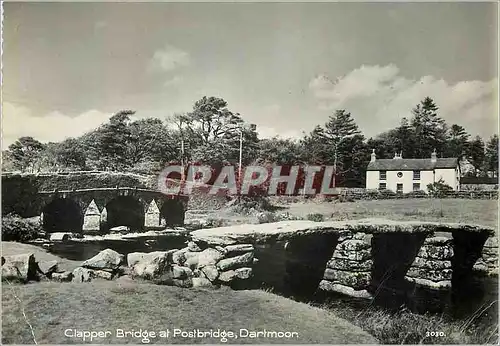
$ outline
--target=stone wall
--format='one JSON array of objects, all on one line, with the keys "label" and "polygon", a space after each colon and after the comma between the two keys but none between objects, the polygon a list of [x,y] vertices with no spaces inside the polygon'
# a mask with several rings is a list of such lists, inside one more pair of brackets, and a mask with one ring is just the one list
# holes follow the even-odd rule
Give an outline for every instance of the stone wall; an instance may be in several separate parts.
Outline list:
[{"label": "stone wall", "polygon": [[250,244],[240,244],[223,246],[210,246],[206,243],[190,241],[187,247],[179,250],[170,250],[165,252],[141,253],[132,253],[127,256],[127,261],[132,277],[148,280],[158,283],[184,287],[191,287],[217,285],[236,286],[242,281],[251,279],[253,273],[252,266],[254,259],[254,247]]},{"label": "stone wall", "polygon": [[435,289],[447,289],[451,287],[452,271],[453,245],[453,239],[442,237],[430,237],[425,239],[424,243],[420,249],[405,277],[408,281],[424,287]]},{"label": "stone wall", "polygon": [[371,245],[372,235],[364,233],[351,233],[343,232],[340,236],[332,257],[327,263],[327,267],[324,272],[323,280],[319,283],[319,288],[324,291],[341,293],[356,297],[368,298],[372,296],[368,291],[371,278],[373,263],[371,251]]},{"label": "stone wall", "polygon": [[494,237],[490,237],[485,242],[482,250],[481,257],[475,262],[473,269],[477,272],[489,276],[498,275],[499,270],[498,255],[498,238]]},{"label": "stone wall", "polygon": [[[432,196],[422,191],[417,191],[401,194],[396,193],[390,190],[384,190],[380,191],[376,190],[361,190],[358,188],[354,189],[344,189],[338,197],[341,200],[351,201],[352,200],[373,200],[396,199],[419,198],[431,198]],[[498,190],[464,190],[462,191],[452,191],[445,193],[438,198],[449,198],[472,199],[498,199]]]}]

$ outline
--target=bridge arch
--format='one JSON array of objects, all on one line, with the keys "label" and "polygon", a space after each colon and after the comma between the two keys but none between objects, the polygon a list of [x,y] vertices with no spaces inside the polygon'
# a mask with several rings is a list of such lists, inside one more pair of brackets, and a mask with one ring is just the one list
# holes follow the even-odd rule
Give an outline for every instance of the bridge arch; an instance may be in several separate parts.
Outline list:
[{"label": "bridge arch", "polygon": [[56,197],[46,204],[43,209],[43,216],[42,225],[44,230],[48,232],[64,231],[77,232],[81,232],[83,223],[83,214],[79,203],[69,198]]},{"label": "bridge arch", "polygon": [[162,220],[165,220],[165,226],[179,226],[184,224],[185,212],[185,207],[182,201],[178,199],[165,199],[160,209],[160,216]]},{"label": "bridge arch", "polygon": [[145,212],[143,203],[140,199],[130,195],[118,196],[112,199],[105,205],[107,217],[103,227],[107,230],[114,227],[121,226],[128,226],[132,230],[142,230],[144,226]]}]

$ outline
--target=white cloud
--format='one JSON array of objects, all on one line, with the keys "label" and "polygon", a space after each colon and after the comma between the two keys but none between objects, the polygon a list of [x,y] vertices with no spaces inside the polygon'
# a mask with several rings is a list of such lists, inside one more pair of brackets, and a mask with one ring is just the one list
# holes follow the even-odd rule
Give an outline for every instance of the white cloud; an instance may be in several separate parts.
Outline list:
[{"label": "white cloud", "polygon": [[265,126],[257,126],[257,130],[259,138],[263,139],[264,138],[271,138],[276,137],[284,139],[297,139],[302,138],[303,134],[301,131],[297,130],[278,130],[274,128]]},{"label": "white cloud", "polygon": [[96,30],[96,31],[107,27],[108,26],[108,22],[101,20],[102,21],[98,21],[94,23],[94,30]]},{"label": "white cloud", "polygon": [[183,76],[179,75],[173,77],[172,78],[165,81],[163,85],[165,86],[163,87],[169,87],[176,86],[182,83],[184,80]]},{"label": "white cloud", "polygon": [[402,117],[411,117],[411,109],[426,96],[432,97],[440,109],[439,113],[449,124],[456,123],[465,126],[470,134],[488,136],[497,132],[498,78],[490,81],[462,81],[455,84],[450,84],[442,79],[438,79],[432,76],[424,76],[417,80],[409,79],[401,75],[398,66],[392,64],[385,66],[368,66],[364,65],[333,81],[323,74],[311,80],[309,87],[318,102],[318,108],[326,110],[345,109],[352,113],[358,124],[365,134],[371,136],[397,125]]},{"label": "white cloud", "polygon": [[191,59],[189,53],[170,45],[166,45],[164,48],[159,50],[154,53],[151,63],[153,68],[158,68],[164,71],[171,71],[183,66],[187,66],[191,63]]},{"label": "white cloud", "polygon": [[95,128],[104,123],[110,118],[111,114],[105,113],[95,110],[90,110],[75,117],[70,117],[61,113],[56,111],[42,116],[34,116],[32,112],[29,108],[22,106],[18,106],[8,102],[4,102],[2,106],[2,148],[4,149],[20,137],[25,136],[31,136],[42,142],[55,141],[60,141],[66,138],[79,136]]}]

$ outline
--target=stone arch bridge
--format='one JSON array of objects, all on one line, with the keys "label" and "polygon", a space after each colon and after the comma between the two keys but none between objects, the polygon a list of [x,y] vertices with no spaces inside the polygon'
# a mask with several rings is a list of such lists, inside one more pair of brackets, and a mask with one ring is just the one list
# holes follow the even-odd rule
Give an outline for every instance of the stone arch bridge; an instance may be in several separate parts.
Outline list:
[{"label": "stone arch bridge", "polygon": [[88,233],[99,232],[105,232],[116,226],[128,226],[132,230],[156,229],[168,226],[182,225],[187,204],[187,196],[168,196],[156,190],[145,189],[133,187],[117,187],[115,188],[94,188],[65,190],[39,191],[38,195],[41,201],[41,213],[40,218],[44,229],[49,232],[60,231],[67,231]]}]

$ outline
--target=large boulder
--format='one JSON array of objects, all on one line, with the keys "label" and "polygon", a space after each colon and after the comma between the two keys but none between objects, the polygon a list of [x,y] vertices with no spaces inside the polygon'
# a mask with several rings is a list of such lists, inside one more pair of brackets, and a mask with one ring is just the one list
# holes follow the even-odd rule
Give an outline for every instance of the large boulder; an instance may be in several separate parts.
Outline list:
[{"label": "large boulder", "polygon": [[81,266],[85,268],[92,269],[98,269],[100,270],[105,269],[116,270],[124,260],[124,256],[113,250],[109,249],[105,249],[95,256],[83,262]]},{"label": "large boulder", "polygon": [[220,273],[218,280],[227,283],[232,281],[235,279],[249,279],[252,275],[252,269],[250,268],[239,268],[235,270],[231,270]]},{"label": "large boulder", "polygon": [[192,252],[201,252],[202,250],[198,244],[192,241],[189,241],[187,245],[188,250]]},{"label": "large boulder", "polygon": [[192,269],[193,270],[197,268],[199,263],[199,253],[197,252],[188,252],[190,251],[186,252],[185,251],[184,256],[185,260],[183,265]]},{"label": "large boulder", "polygon": [[50,234],[50,241],[67,241],[71,239],[72,235],[72,233],[66,232],[55,232]]},{"label": "large boulder", "polygon": [[220,260],[217,264],[217,268],[222,271],[247,265],[251,264],[253,261],[253,252],[248,252],[244,254],[239,256],[238,256],[227,258]]},{"label": "large boulder", "polygon": [[183,248],[183,249],[175,251],[172,255],[172,259],[173,263],[180,264],[178,265],[183,265],[186,260],[186,258],[185,254],[188,250],[187,248]]},{"label": "large boulder", "polygon": [[199,270],[205,275],[206,278],[212,282],[216,280],[218,278],[219,274],[219,272],[215,265],[208,265],[203,267]]},{"label": "large boulder", "polygon": [[115,233],[124,234],[130,232],[130,227],[126,226],[117,226],[109,229],[110,233]]},{"label": "large boulder", "polygon": [[134,266],[138,263],[142,261],[149,261],[157,257],[160,257],[167,256],[167,259],[170,259],[170,256],[177,251],[179,251],[174,249],[175,250],[163,251],[156,251],[148,253],[141,252],[137,252],[129,253],[127,256],[127,263],[129,267],[133,267]]},{"label": "large boulder", "polygon": [[72,281],[73,277],[73,273],[70,271],[66,271],[62,273],[53,273],[51,277],[51,278],[53,281],[64,282],[68,282]]},{"label": "large boulder", "polygon": [[184,280],[192,277],[193,275],[193,273],[191,269],[187,267],[183,267],[175,265],[173,265],[171,269],[172,269],[172,277],[175,279],[180,279]]},{"label": "large boulder", "polygon": [[38,266],[34,256],[31,252],[27,254],[22,254],[2,257],[2,280],[12,280],[24,282],[27,282],[31,280],[37,280],[38,278],[37,272]]},{"label": "large boulder", "polygon": [[82,282],[89,282],[93,280],[96,276],[93,270],[87,268],[79,267],[78,267],[73,270],[72,275],[73,276],[72,281],[73,282],[81,283]]},{"label": "large boulder", "polygon": [[192,279],[192,287],[196,288],[197,287],[213,287],[213,285],[209,279],[200,277],[195,277],[193,278]]},{"label": "large boulder", "polygon": [[52,274],[58,271],[58,262],[55,260],[51,260],[53,261],[46,261],[40,262],[38,263],[38,267],[42,273],[46,276],[50,277],[51,275]]},{"label": "large boulder", "polygon": [[251,244],[238,244],[234,245],[229,245],[223,248],[226,255],[230,256],[237,255],[248,252],[253,252],[255,247]]},{"label": "large boulder", "polygon": [[102,270],[93,270],[95,278],[97,278],[107,280],[112,280],[113,278],[113,274],[108,271]]},{"label": "large boulder", "polygon": [[147,280],[161,280],[165,275],[172,278],[172,272],[168,262],[168,256],[167,252],[156,256],[146,257],[141,261],[135,264],[132,268],[131,275],[134,277],[138,277]]},{"label": "large boulder", "polygon": [[217,250],[212,248],[208,248],[199,253],[198,262],[198,267],[201,268],[205,266],[218,264],[217,263],[224,257],[224,254]]}]

